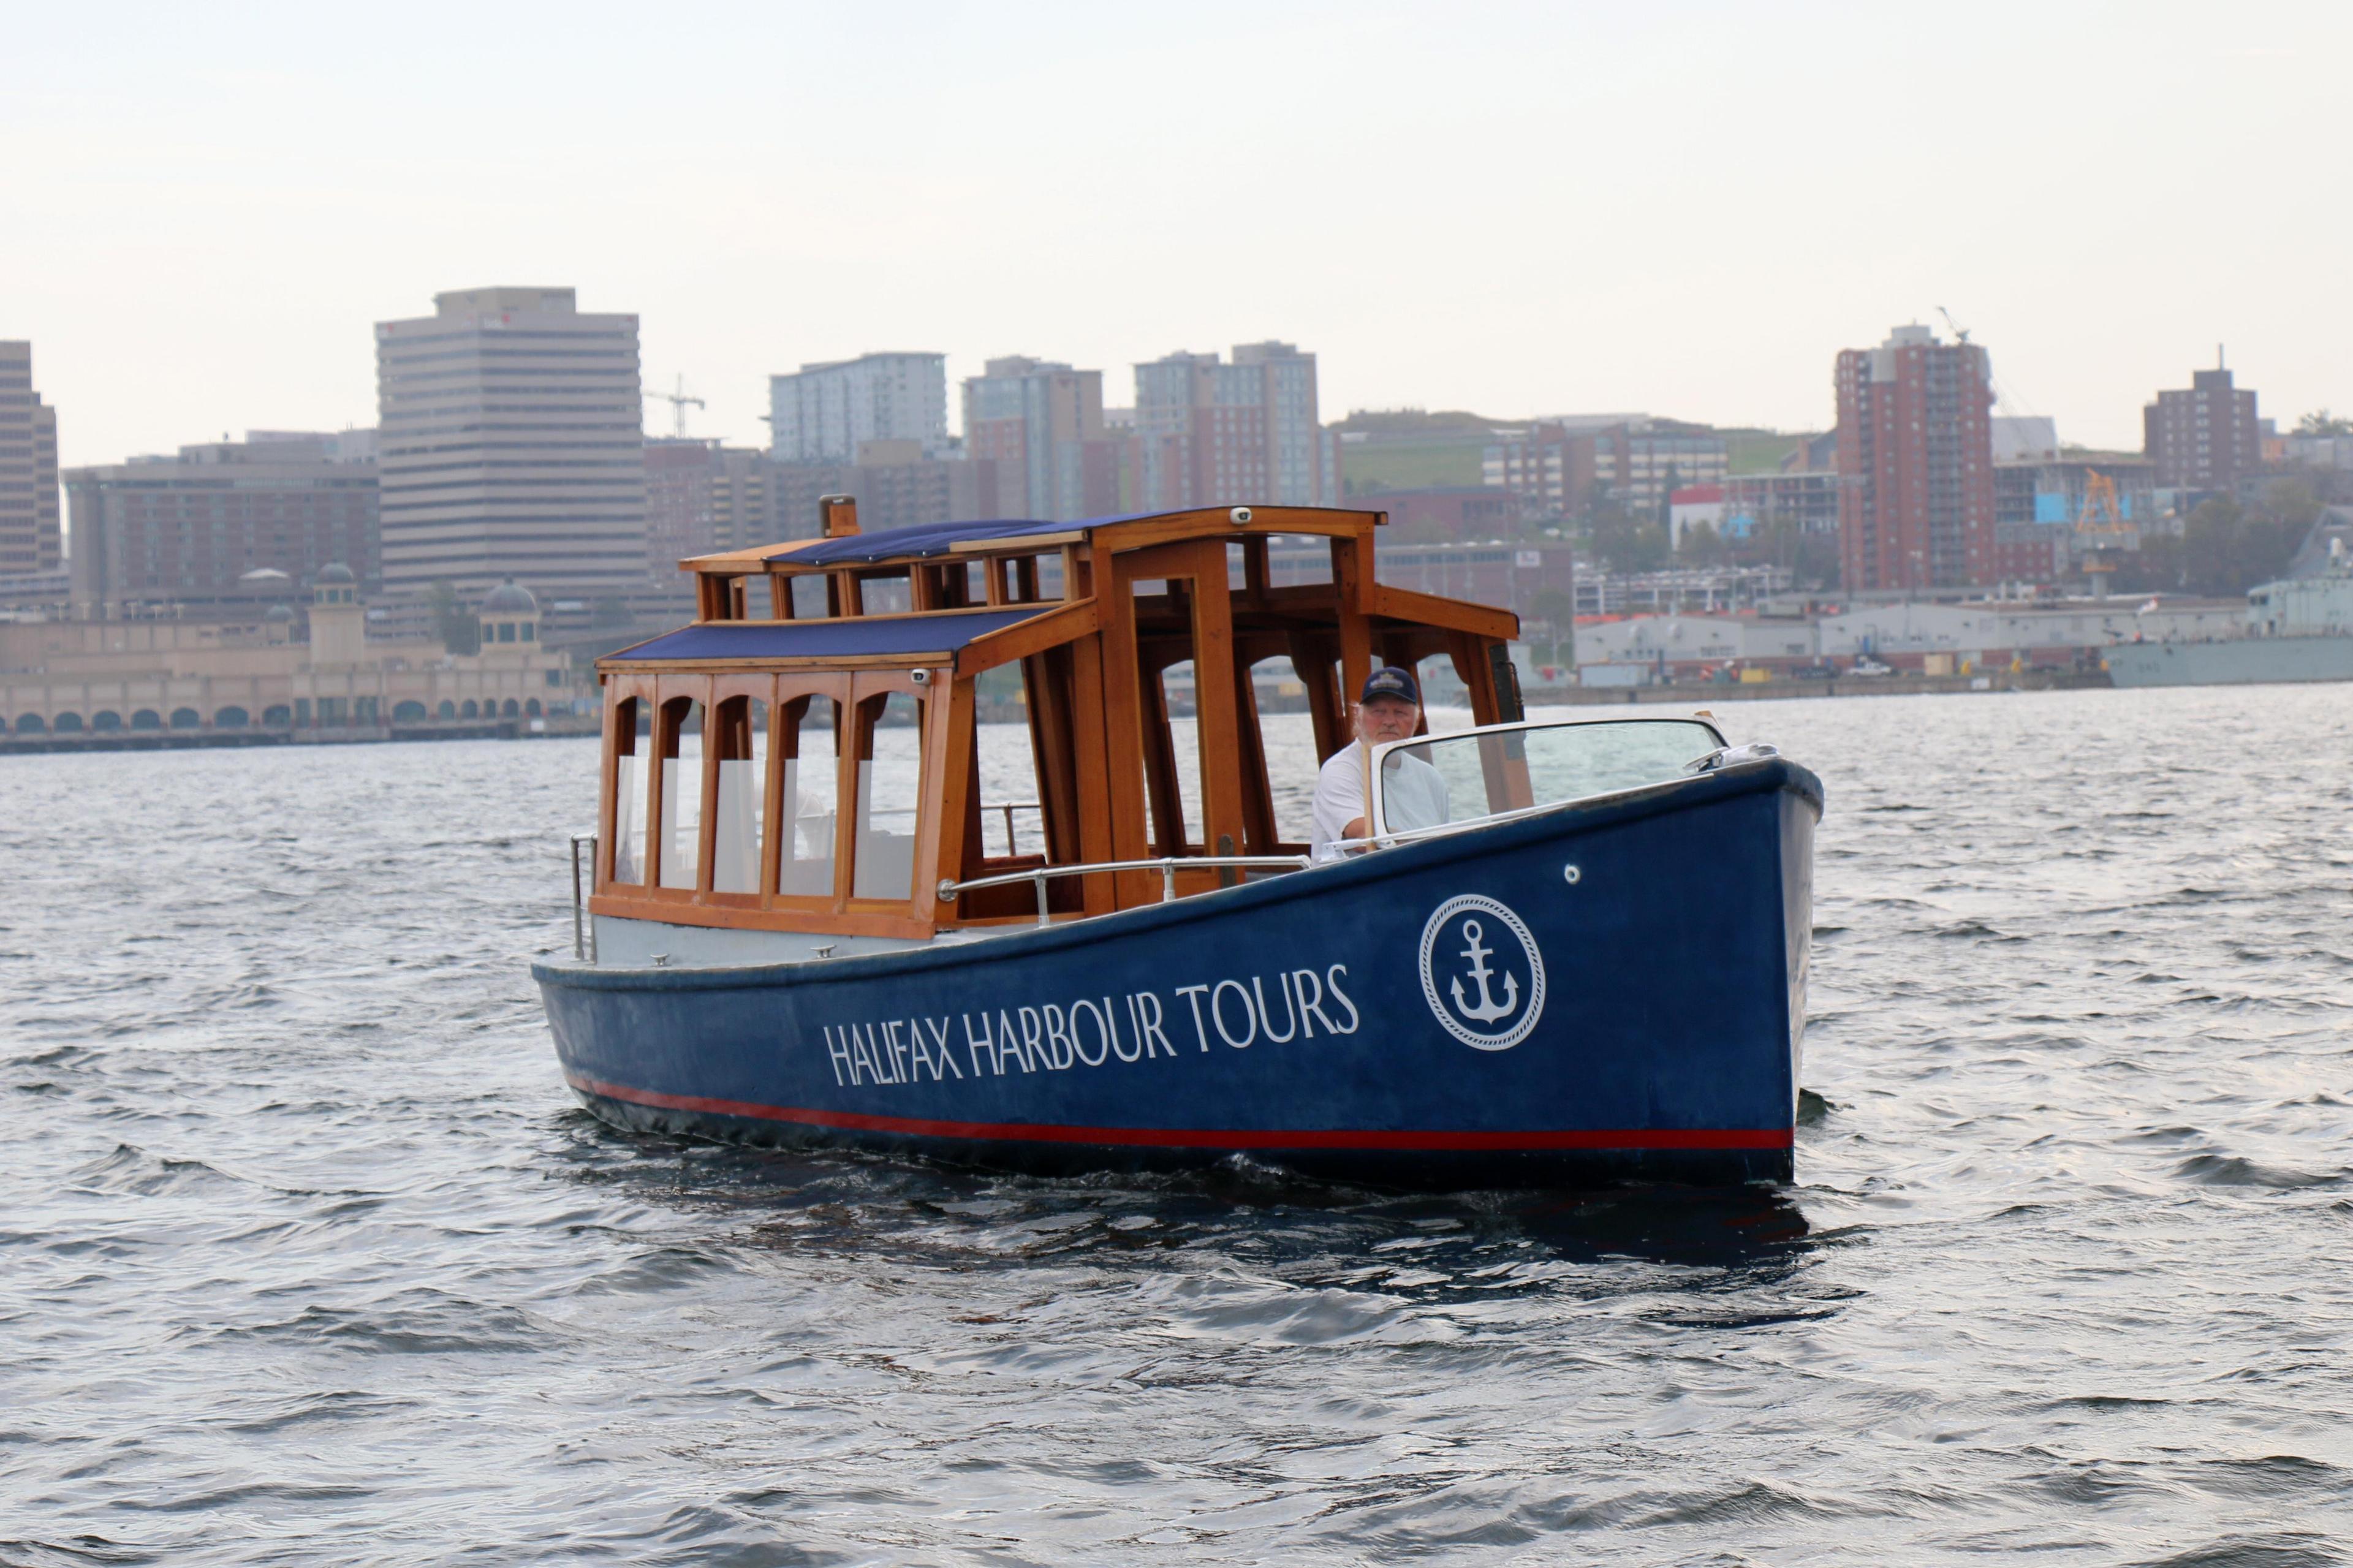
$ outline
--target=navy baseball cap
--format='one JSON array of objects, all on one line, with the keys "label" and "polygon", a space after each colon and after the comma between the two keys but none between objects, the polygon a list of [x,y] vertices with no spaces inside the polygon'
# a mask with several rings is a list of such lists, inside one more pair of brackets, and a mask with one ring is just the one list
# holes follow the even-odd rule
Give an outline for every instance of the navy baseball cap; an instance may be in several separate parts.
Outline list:
[{"label": "navy baseball cap", "polygon": [[1363,687],[1359,700],[1360,705],[1377,697],[1388,697],[1419,705],[1419,689],[1414,677],[1409,670],[1394,667],[1384,667],[1372,672]]}]

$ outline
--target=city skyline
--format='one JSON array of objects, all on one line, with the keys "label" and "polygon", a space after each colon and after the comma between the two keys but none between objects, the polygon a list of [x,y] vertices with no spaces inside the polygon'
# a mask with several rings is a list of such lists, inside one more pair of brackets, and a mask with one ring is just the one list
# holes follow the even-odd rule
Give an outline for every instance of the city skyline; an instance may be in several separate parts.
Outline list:
[{"label": "city skyline", "polygon": [[[0,335],[38,342],[69,467],[171,448],[220,430],[366,424],[373,388],[356,343],[437,287],[556,279],[644,319],[646,380],[704,396],[696,433],[760,446],[766,376],[911,342],[944,351],[951,384],[1009,353],[1108,368],[1271,336],[1316,345],[1327,418],[1357,407],[1469,407],[1504,418],[1630,406],[1718,424],[1822,429],[1833,416],[1822,351],[1952,308],[2018,405],[2094,447],[2134,447],[2143,398],[2222,343],[2283,422],[2353,398],[2338,378],[2347,324],[2326,265],[2353,220],[2316,200],[2302,148],[2325,145],[2326,64],[2353,35],[2340,11],[2285,5],[2224,20],[2185,6],[2070,12],[1993,6],[1959,27],[1836,5],[1756,16],[1696,5],[1643,14],[1505,7],[1444,27],[1391,10],[1208,9],[1175,37],[1145,16],[922,11],[915,27],[877,17],[713,8],[695,28],[531,25],[454,56],[432,11],[396,31],[354,17],[280,27],[265,9],[195,24],[163,12],[88,47],[104,9],[28,17],[18,42],[29,86],[0,110],[15,243]],[[776,159],[758,85],[791,60],[870,61],[849,78],[804,70],[796,122],[813,133],[792,161]],[[1133,106],[1179,88],[1198,112],[1158,122]],[[961,158],[965,125],[987,122],[990,156]]]}]

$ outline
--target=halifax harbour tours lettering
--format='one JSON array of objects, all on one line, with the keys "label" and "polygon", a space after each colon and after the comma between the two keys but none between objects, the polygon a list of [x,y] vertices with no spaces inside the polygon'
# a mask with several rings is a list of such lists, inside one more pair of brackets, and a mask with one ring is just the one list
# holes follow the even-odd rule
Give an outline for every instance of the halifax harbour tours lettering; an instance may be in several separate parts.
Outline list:
[{"label": "halifax harbour tours lettering", "polygon": [[1153,991],[994,1010],[822,1026],[827,1052],[838,1086],[893,1085],[1087,1068],[1180,1056],[1180,1047],[1208,1053],[1214,1040],[1234,1048],[1328,1035],[1355,1035],[1363,1019],[1343,986],[1347,966],[1335,963],[1324,971],[1302,968],[1244,982],[1228,979],[1172,988],[1169,1002]]}]

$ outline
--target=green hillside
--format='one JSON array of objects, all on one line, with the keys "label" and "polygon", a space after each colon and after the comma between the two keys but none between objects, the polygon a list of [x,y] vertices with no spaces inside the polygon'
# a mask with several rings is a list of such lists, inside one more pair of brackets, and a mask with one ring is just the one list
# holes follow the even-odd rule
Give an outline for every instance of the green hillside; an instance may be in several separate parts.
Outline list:
[{"label": "green hillside", "polygon": [[1342,479],[1348,493],[1460,486],[1475,486],[1482,483],[1482,447],[1461,444],[1419,446],[1352,446],[1344,444],[1341,448]]}]

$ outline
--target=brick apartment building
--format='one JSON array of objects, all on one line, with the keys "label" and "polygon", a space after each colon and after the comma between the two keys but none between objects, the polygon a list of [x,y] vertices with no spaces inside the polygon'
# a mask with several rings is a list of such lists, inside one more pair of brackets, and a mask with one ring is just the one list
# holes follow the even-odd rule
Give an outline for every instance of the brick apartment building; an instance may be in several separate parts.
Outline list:
[{"label": "brick apartment building", "polygon": [[1930,328],[1915,324],[1897,327],[1878,349],[1841,351],[1834,373],[1837,397],[1842,584],[1849,592],[1918,592],[1991,584],[1999,579],[1995,553],[1995,498],[1990,432],[1991,377],[1986,351],[1977,344],[1939,342]]},{"label": "brick apartment building", "polygon": [[242,441],[184,446],[176,455],[69,470],[65,477],[71,514],[71,600],[82,615],[106,618],[136,606],[176,605],[201,613],[253,611],[257,602],[287,599],[330,564],[342,563],[354,574],[360,592],[373,593],[382,579],[375,432],[312,433],[256,431]]},{"label": "brick apartment building", "polygon": [[786,537],[778,526],[772,479],[776,467],[761,449],[727,447],[715,440],[690,438],[649,438],[645,445],[647,567],[657,585],[676,580],[683,594],[688,585],[676,565],[682,558],[717,551],[750,548]]},{"label": "brick apartment building", "polygon": [[1130,504],[1145,511],[1240,502],[1294,505],[1341,505],[1335,438],[1318,421],[1316,357],[1285,342],[1270,342],[1235,346],[1230,363],[1220,363],[1218,354],[1180,353],[1136,365]]},{"label": "brick apartment building", "polygon": [[1519,494],[1531,516],[1578,517],[1598,502],[1614,502],[1638,513],[1656,512],[1674,488],[1723,483],[1728,475],[1728,444],[1707,427],[1674,420],[1611,416],[1603,423],[1591,418],[1542,421],[1488,445],[1482,456],[1482,482]]},{"label": "brick apartment building", "polygon": [[1105,429],[1101,373],[1016,355],[986,361],[983,374],[964,382],[964,443],[967,458],[995,462],[1004,516],[1069,521],[1124,510],[1122,476],[1126,437]]},{"label": "brick apartment building", "polygon": [[2218,365],[2216,369],[2193,372],[2190,388],[2161,390],[2144,411],[2145,455],[2155,464],[2158,484],[2201,489],[2227,487],[2263,466],[2262,437],[2254,390],[2234,388],[2232,373]]},{"label": "brick apartment building", "polygon": [[1384,537],[1387,542],[1492,542],[1514,538],[1521,530],[1521,500],[1515,494],[1482,486],[1453,486],[1364,492],[1348,499],[1347,505],[1387,512],[1389,521]]}]

